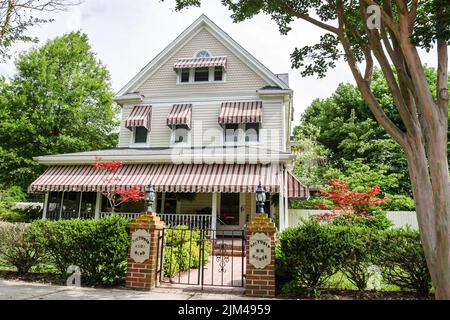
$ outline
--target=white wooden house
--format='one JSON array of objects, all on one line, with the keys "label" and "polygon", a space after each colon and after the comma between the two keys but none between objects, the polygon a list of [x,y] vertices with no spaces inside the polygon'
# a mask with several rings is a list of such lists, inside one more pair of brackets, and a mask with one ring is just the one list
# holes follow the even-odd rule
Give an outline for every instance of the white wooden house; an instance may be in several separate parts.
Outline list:
[{"label": "white wooden house", "polygon": [[[308,197],[308,191],[290,172],[294,158],[290,151],[290,136],[293,111],[293,91],[289,86],[287,74],[274,74],[203,14],[161,52],[118,92],[115,101],[123,108],[118,147],[114,149],[37,157],[36,160],[49,167],[44,174],[30,185],[30,192],[45,192],[44,218],[98,218],[110,213],[101,192],[109,187],[91,165],[98,156],[105,161],[116,160],[125,164],[116,174],[120,185],[125,188],[137,185],[143,189],[150,184],[157,191],[156,210],[168,224],[186,223],[195,226],[241,229],[256,211],[255,190],[260,184],[268,194],[266,208],[282,229],[286,225],[288,214],[287,207],[288,197]],[[145,202],[122,205],[121,213],[132,216],[145,209]]]}]

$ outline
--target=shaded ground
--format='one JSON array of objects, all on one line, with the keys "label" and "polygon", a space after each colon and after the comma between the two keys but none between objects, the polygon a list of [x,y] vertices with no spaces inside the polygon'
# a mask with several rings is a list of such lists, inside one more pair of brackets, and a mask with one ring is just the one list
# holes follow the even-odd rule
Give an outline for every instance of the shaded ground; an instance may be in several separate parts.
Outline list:
[{"label": "shaded ground", "polygon": [[422,297],[417,295],[413,292],[389,291],[360,291],[352,289],[320,289],[320,295],[316,297],[312,295],[300,294],[297,296],[292,296],[288,297],[281,295],[278,296],[278,298],[285,299],[328,300],[434,300],[434,296],[431,294],[427,297]]},{"label": "shaded ground", "polygon": [[0,300],[245,300],[249,298],[238,294],[198,292],[180,289],[169,288],[158,288],[151,291],[139,291],[119,289],[80,288],[45,284],[29,283],[18,281],[12,281],[0,280]]},{"label": "shaded ground", "polygon": [[[243,265],[245,268],[245,260],[243,263],[243,258],[238,256],[218,256],[214,255],[209,257],[208,261],[203,270],[203,284],[206,286],[218,286],[243,287],[243,280],[242,276],[243,272]],[[165,281],[174,284],[185,284],[198,285],[202,283],[198,280],[202,278],[202,270],[197,268],[196,268],[176,275],[170,279],[165,279]]]}]

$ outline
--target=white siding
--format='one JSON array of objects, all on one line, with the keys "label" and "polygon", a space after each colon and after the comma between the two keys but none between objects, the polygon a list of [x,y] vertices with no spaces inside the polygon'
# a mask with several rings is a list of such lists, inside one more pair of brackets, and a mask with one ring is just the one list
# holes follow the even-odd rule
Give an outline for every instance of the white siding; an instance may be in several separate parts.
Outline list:
[{"label": "white siding", "polygon": [[[159,68],[139,87],[138,91],[148,97],[165,97],[173,95],[188,94],[199,93],[197,94],[216,92],[233,92],[255,90],[268,84],[227,48],[214,36],[206,29],[206,28],[202,28],[197,34],[182,46]],[[213,56],[227,56],[227,61],[226,82],[223,83],[187,84],[176,85],[176,74],[173,68],[175,62],[180,58],[192,58],[199,49],[205,49],[210,51]]]},{"label": "white siding", "polygon": [[[139,87],[139,93],[145,95],[144,103],[153,105],[149,147],[170,147],[171,130],[166,124],[166,119],[171,107],[175,103],[193,103],[191,139],[191,146],[216,146],[222,144],[223,137],[222,128],[218,123],[221,103],[225,101],[254,100],[263,100],[263,128],[261,132],[262,141],[259,146],[266,149],[286,151],[286,144],[283,144],[283,136],[288,126],[283,124],[283,115],[282,110],[285,106],[281,98],[265,97],[261,98],[257,95],[256,90],[269,84],[246,65],[204,27],[182,46],[158,69]],[[226,83],[190,84],[176,85],[176,75],[173,66],[177,59],[191,57],[200,49],[209,50],[213,56],[227,56]],[[123,105],[122,123],[119,138],[119,147],[130,147],[132,132],[123,126],[134,105]]]},{"label": "white siding", "polygon": [[[212,102],[192,102],[193,106],[192,115],[192,125],[191,136],[192,146],[216,146],[222,144],[222,127],[218,124],[218,119],[222,102],[214,101]],[[263,124],[261,132],[262,141],[258,146],[274,150],[280,150],[284,151],[282,141],[282,111],[283,105],[281,100],[263,100]],[[166,119],[173,104],[163,103],[152,104],[152,113],[150,139],[150,147],[170,147],[171,130],[166,124]],[[133,105],[124,105],[123,110],[122,122],[119,139],[119,147],[127,147],[130,145],[132,132],[124,126],[125,120],[131,112]],[[190,103],[190,101],[185,101],[185,103]]]}]

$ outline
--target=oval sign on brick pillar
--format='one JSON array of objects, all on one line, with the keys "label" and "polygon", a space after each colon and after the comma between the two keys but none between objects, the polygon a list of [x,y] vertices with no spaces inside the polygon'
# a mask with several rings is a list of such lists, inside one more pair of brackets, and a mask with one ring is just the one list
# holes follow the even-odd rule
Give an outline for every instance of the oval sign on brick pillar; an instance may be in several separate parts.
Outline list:
[{"label": "oval sign on brick pillar", "polygon": [[263,269],[271,263],[271,238],[266,235],[267,234],[261,233],[256,233],[250,236],[249,243],[249,261],[254,267],[259,269]]},{"label": "oval sign on brick pillar", "polygon": [[141,263],[149,259],[150,255],[150,233],[143,229],[138,229],[132,233],[131,237],[131,241],[130,256],[136,263]]}]

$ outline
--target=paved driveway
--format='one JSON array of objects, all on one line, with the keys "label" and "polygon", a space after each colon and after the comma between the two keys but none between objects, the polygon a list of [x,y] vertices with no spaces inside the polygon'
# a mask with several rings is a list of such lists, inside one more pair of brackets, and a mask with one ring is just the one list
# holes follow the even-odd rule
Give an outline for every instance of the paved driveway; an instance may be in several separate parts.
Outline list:
[{"label": "paved driveway", "polygon": [[231,293],[219,293],[212,291],[208,292],[196,290],[192,288],[175,288],[161,287],[148,292],[135,291],[123,289],[106,289],[84,288],[77,288],[44,284],[29,283],[25,282],[0,280],[0,300],[243,300],[247,298],[241,294]]}]

